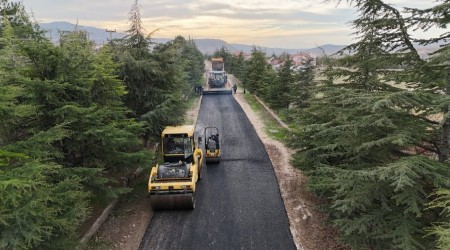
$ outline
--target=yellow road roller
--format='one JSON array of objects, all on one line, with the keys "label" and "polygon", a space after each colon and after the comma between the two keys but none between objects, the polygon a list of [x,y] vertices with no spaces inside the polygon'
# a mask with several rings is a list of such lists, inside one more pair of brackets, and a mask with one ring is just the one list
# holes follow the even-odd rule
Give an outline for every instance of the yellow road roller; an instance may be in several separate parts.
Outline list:
[{"label": "yellow road roller", "polygon": [[201,137],[195,140],[195,125],[183,125],[181,126],[170,126],[165,128],[161,135],[161,150],[164,161],[164,163],[152,167],[149,178],[148,185],[148,190],[150,198],[150,205],[154,210],[163,209],[191,209],[195,208],[195,199],[196,183],[201,177],[201,172],[203,165],[203,153],[198,144],[201,143]]},{"label": "yellow road roller", "polygon": [[219,163],[221,155],[220,144],[218,129],[217,127],[206,127],[204,131],[205,145],[205,152],[206,150],[205,157],[206,163]]}]

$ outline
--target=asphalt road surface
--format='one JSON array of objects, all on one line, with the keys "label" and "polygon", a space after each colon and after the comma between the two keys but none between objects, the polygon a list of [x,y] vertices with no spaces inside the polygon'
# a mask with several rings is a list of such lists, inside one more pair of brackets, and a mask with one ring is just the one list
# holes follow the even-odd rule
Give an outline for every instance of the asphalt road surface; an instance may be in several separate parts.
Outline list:
[{"label": "asphalt road surface", "polygon": [[207,126],[214,126],[219,128],[222,156],[220,164],[207,164],[203,169],[203,179],[198,182],[196,193],[196,209],[189,210],[156,211],[141,243],[140,249],[292,249],[296,249],[291,235],[287,216],[273,168],[264,147],[242,109],[232,95],[204,95],[197,122],[197,135],[203,136],[203,128]]}]

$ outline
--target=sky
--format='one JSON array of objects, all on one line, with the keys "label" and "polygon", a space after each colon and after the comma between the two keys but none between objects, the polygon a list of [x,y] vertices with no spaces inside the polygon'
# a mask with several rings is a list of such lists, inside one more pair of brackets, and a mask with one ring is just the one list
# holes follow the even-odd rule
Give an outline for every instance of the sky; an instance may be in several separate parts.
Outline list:
[{"label": "sky", "polygon": [[[308,48],[326,44],[333,44],[344,45],[354,42],[349,22],[357,16],[355,9],[348,5],[346,0],[337,5],[335,0],[325,4],[323,0],[139,0],[143,28],[148,32],[159,29],[153,36],[160,38],[173,38],[178,35],[194,38],[212,38],[221,39],[227,42],[278,48]],[[128,14],[135,0],[21,0],[29,13],[33,13],[35,20],[41,23],[60,21],[65,21],[85,26],[89,26],[120,31],[126,31],[129,25]],[[428,8],[433,5],[434,0],[386,0],[385,2],[400,8],[405,7]]]}]

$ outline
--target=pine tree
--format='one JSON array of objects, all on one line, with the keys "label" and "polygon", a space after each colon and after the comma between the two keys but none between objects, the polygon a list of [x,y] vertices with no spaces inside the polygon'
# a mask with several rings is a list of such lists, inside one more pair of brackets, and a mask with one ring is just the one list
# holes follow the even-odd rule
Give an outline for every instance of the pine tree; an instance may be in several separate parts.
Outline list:
[{"label": "pine tree", "polygon": [[246,65],[244,57],[242,50],[237,56],[234,56],[233,62],[234,60],[232,71],[231,69],[231,73],[235,75],[238,79],[243,79]]},{"label": "pine tree", "polygon": [[269,105],[276,110],[288,109],[291,102],[291,90],[294,83],[294,74],[292,68],[292,60],[288,58],[288,59],[284,61],[282,66],[278,72],[278,76],[274,82],[270,84],[269,91],[268,96],[269,94]]},{"label": "pine tree", "polygon": [[[405,20],[397,9],[378,0],[370,1],[350,1],[357,8],[359,15],[352,23],[356,31],[359,41],[346,47],[342,53],[347,51],[351,52],[337,61],[339,67],[329,68],[328,83],[314,87],[309,105],[299,116],[300,127],[291,143],[299,151],[295,156],[294,164],[305,171],[309,176],[309,187],[320,196],[329,199],[329,204],[325,208],[333,222],[341,232],[341,238],[355,248],[398,249],[410,249],[431,248],[433,239],[423,237],[426,233],[423,229],[439,217],[436,209],[427,210],[425,204],[429,202],[433,188],[449,186],[448,178],[450,173],[447,166],[425,156],[421,152],[433,155],[436,151],[435,143],[438,138],[439,126],[428,118],[430,114],[438,112],[436,108],[445,100],[442,96],[419,88],[408,90],[397,87],[401,83],[409,87],[422,84],[415,75],[424,63],[413,46]],[[400,66],[403,70],[391,70]]]},{"label": "pine tree", "polygon": [[136,0],[130,12],[129,17],[131,25],[127,36],[123,41],[123,43],[118,45],[115,51],[117,60],[122,63],[119,72],[120,78],[125,82],[127,93],[125,97],[125,104],[135,113],[131,116],[136,118],[144,125],[145,131],[144,138],[147,144],[151,137],[157,137],[165,126],[179,124],[183,122],[186,105],[183,99],[183,91],[187,89],[187,84],[183,80],[185,76],[183,71],[184,65],[179,51],[172,46],[168,49],[164,46],[157,46],[150,52],[149,43],[150,45],[149,36],[144,36],[140,16],[140,10]]},{"label": "pine tree", "polygon": [[[3,23],[7,20],[10,24],[13,30],[15,39],[19,39],[30,38],[34,36],[35,32],[32,25],[29,21],[28,15],[26,14],[24,6],[21,2],[13,2],[9,0],[0,0],[0,22]],[[0,32],[1,34],[4,26],[0,26]]]},{"label": "pine tree", "polygon": [[262,51],[254,47],[252,51],[251,58],[246,69],[243,81],[244,87],[253,93],[256,94],[261,91],[261,83],[267,69],[267,64],[266,60],[265,55]]},{"label": "pine tree", "polygon": [[[421,73],[417,75],[421,82],[420,88],[439,93],[445,93],[446,99],[440,102],[437,108],[441,110],[443,114],[443,120],[440,135],[434,143],[434,145],[439,156],[439,161],[448,163],[448,158],[450,150],[450,120],[449,116],[450,106],[449,98],[450,94],[450,71],[449,62],[450,48],[448,40],[450,37],[450,32],[444,30],[440,36],[417,41],[422,45],[440,44],[440,49],[432,53],[424,65],[417,69]],[[437,1],[435,6],[424,10],[407,8],[407,11],[412,14],[409,21],[417,28],[426,31],[433,27],[437,28],[446,29],[450,22],[450,18],[448,14],[450,9],[450,2],[447,0]],[[430,233],[438,238],[436,246],[440,249],[446,249],[450,248],[450,227],[449,220],[450,216],[449,205],[450,198],[448,189],[440,189],[436,191],[437,198],[430,203],[429,207],[432,208],[442,209],[443,221],[436,221],[430,231]]]},{"label": "pine tree", "polygon": [[278,103],[280,97],[279,94],[279,86],[277,85],[280,81],[276,71],[271,68],[273,67],[269,64],[266,64],[266,67],[262,74],[261,79],[258,83],[258,91],[257,89],[258,96],[268,103],[271,107],[273,103]]},{"label": "pine tree", "polygon": [[57,151],[56,144],[70,135],[60,126],[47,130],[36,132],[39,110],[39,106],[32,101],[31,87],[33,82],[26,74],[29,70],[28,59],[21,50],[8,19],[3,18],[0,55],[0,119],[2,123],[0,138],[0,198],[0,249],[50,249],[57,248],[58,243],[64,241],[66,246],[70,247],[67,240],[73,237],[78,224],[88,215],[87,202],[88,194],[83,187],[81,178],[63,171],[62,167],[56,164],[51,160],[62,156]]},{"label": "pine tree", "polygon": [[315,78],[314,68],[312,64],[312,58],[308,58],[305,64],[303,69],[299,71],[296,75],[296,82],[292,86],[291,98],[291,103],[294,107],[293,112],[297,110],[301,113],[301,109],[308,107],[308,101],[311,97],[311,90],[315,85],[315,81],[314,76]]}]

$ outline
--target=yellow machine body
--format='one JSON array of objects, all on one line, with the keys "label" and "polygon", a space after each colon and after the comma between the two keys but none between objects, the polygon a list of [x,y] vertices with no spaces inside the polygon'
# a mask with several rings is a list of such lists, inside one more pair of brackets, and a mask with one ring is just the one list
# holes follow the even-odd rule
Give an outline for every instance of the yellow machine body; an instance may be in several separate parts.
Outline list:
[{"label": "yellow machine body", "polygon": [[195,206],[195,194],[197,181],[201,178],[201,172],[203,165],[203,153],[202,149],[198,147],[198,141],[195,140],[195,129],[194,125],[184,125],[182,126],[166,127],[161,134],[161,151],[164,159],[164,163],[158,164],[151,169],[148,184],[148,191],[150,195],[150,202],[153,209],[193,209]]}]

